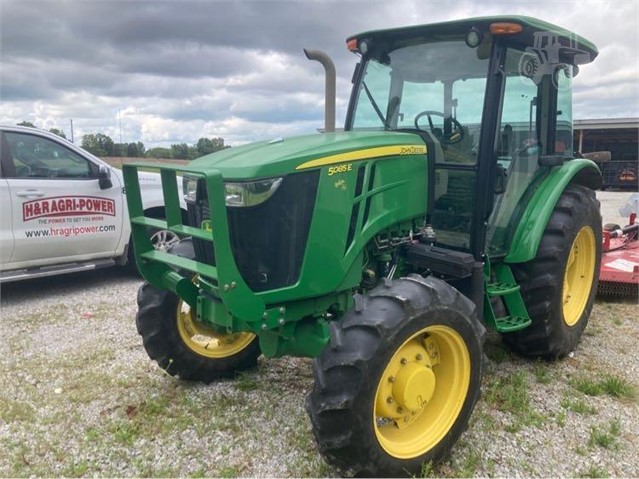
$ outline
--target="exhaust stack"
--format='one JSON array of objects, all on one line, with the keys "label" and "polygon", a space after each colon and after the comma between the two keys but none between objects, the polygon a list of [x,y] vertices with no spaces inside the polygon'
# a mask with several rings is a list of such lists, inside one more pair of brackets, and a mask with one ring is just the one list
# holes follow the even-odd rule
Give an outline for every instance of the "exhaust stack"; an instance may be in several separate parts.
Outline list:
[{"label": "exhaust stack", "polygon": [[334,63],[326,53],[318,50],[311,50],[303,49],[304,53],[309,60],[314,60],[320,62],[323,66],[325,70],[325,121],[324,132],[335,132],[335,114],[336,92],[336,75]]}]

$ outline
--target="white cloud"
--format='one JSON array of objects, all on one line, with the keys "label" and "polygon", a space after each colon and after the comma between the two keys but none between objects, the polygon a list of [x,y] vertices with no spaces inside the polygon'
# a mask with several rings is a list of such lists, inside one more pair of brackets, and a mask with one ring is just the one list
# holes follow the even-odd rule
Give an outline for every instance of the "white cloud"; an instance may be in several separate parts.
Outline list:
[{"label": "white cloud", "polygon": [[73,118],[76,142],[83,133],[104,132],[118,142],[121,130],[123,141],[143,141],[147,147],[183,142],[191,144],[203,136],[221,136],[230,144],[312,131],[323,126],[323,70],[319,64],[308,62],[302,53],[302,47],[324,49],[334,58],[338,71],[338,126],[343,122],[349,95],[351,71],[357,59],[345,50],[345,37],[366,30],[506,13],[531,15],[579,33],[597,44],[601,53],[594,64],[584,66],[575,81],[575,118],[639,116],[639,45],[638,4],[634,1],[598,1],[482,2],[478,0],[442,1],[286,1],[240,2],[235,1],[159,2],[148,0],[115,4],[106,0],[56,2],[4,1],[1,19],[1,91],[0,122],[10,125],[26,119],[43,128],[60,127],[70,136],[69,120]]}]

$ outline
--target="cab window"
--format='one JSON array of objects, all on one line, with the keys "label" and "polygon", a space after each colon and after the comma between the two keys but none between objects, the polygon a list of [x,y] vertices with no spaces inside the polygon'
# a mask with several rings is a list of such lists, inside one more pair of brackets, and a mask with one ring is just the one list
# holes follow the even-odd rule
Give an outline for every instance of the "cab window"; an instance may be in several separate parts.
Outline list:
[{"label": "cab window", "polygon": [[6,132],[4,136],[8,147],[5,151],[10,157],[5,160],[4,177],[15,178],[27,178],[52,179],[56,178],[79,179],[96,177],[97,167],[86,159],[60,144],[49,139],[27,134]]}]

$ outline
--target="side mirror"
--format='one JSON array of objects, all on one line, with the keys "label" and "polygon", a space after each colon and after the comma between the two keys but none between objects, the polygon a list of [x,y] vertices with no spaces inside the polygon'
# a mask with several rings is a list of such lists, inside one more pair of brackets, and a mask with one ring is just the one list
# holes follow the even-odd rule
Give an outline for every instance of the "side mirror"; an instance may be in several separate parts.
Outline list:
[{"label": "side mirror", "polygon": [[111,178],[111,169],[103,164],[99,166],[98,174],[99,186],[102,190],[111,188],[113,185]]},{"label": "side mirror", "polygon": [[507,179],[507,173],[505,168],[499,164],[497,164],[496,171],[496,178],[494,190],[494,194],[499,195],[505,192],[508,180]]},{"label": "side mirror", "polygon": [[554,167],[563,165],[567,158],[562,155],[548,155],[546,156],[540,156],[538,159],[538,164],[541,166]]}]

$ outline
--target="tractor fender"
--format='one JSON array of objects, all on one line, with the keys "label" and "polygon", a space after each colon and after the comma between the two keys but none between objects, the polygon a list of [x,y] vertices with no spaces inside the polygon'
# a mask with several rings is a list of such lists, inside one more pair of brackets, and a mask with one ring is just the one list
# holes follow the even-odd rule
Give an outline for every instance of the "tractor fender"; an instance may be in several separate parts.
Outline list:
[{"label": "tractor fender", "polygon": [[507,263],[519,263],[529,261],[535,257],[543,234],[552,212],[560,197],[569,184],[578,184],[594,189],[600,188],[602,184],[601,172],[595,163],[586,159],[573,159],[562,166],[552,170],[539,186],[526,207],[514,234],[509,251],[504,260]]}]

